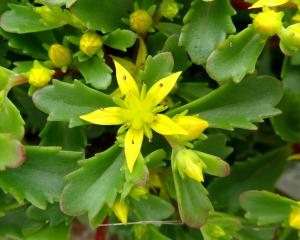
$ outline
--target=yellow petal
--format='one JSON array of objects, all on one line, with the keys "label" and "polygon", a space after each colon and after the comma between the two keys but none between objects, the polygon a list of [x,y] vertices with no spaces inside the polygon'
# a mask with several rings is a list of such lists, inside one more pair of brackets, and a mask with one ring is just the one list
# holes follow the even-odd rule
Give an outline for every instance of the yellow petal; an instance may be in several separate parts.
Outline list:
[{"label": "yellow petal", "polygon": [[128,168],[130,172],[131,173],[138,156],[139,155],[143,140],[143,136],[144,134],[142,129],[138,129],[138,130],[130,128],[129,128],[125,136],[125,141],[124,146],[125,144],[125,155],[127,163]]},{"label": "yellow petal", "polygon": [[121,58],[116,56],[110,55],[112,59],[116,61],[124,67],[131,75],[131,76],[135,76],[134,75],[136,71],[136,65],[132,62],[131,61],[124,58]]},{"label": "yellow petal", "polygon": [[120,63],[115,60],[114,59],[114,63],[116,68],[116,76],[119,87],[123,95],[129,95],[133,94],[138,96],[139,94],[138,86],[137,85],[135,81],[131,75]]},{"label": "yellow petal", "polygon": [[170,75],[158,81],[151,87],[147,93],[145,100],[145,105],[154,107],[160,103],[169,93],[173,88],[175,85],[177,80],[181,73],[182,72],[177,72],[175,73]]},{"label": "yellow petal", "polygon": [[124,111],[122,108],[118,107],[109,107],[107,108],[100,109],[85,115],[80,116],[80,118],[86,121],[90,122],[94,124],[103,125],[117,125],[125,123],[122,117]]},{"label": "yellow petal", "polygon": [[290,227],[292,227],[296,229],[299,229],[300,231],[300,205],[298,201],[298,205],[293,207],[293,208],[289,216],[289,223]]},{"label": "yellow petal", "polygon": [[139,40],[139,47],[136,60],[136,64],[135,64],[137,68],[143,68],[145,64],[147,55],[147,49],[144,41],[143,38],[140,37]]},{"label": "yellow petal", "polygon": [[265,6],[271,7],[278,6],[284,4],[288,2],[288,0],[259,0],[250,7],[249,8],[249,9],[256,8],[261,8]]},{"label": "yellow petal", "polygon": [[123,201],[118,201],[113,205],[112,209],[114,213],[123,224],[127,224],[128,210],[128,204]]},{"label": "yellow petal", "polygon": [[183,134],[187,134],[187,132],[179,126],[170,118],[165,115],[161,114],[156,114],[151,125],[151,128],[155,131],[163,135],[168,135]]}]

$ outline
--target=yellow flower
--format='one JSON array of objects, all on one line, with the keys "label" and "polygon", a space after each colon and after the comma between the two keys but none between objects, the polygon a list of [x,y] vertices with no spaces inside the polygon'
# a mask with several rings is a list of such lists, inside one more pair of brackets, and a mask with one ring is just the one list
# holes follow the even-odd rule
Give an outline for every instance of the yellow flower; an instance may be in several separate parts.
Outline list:
[{"label": "yellow flower", "polygon": [[300,202],[297,202],[298,205],[297,206],[293,206],[292,209],[292,210],[289,216],[289,223],[290,227],[297,229],[299,229],[300,231]]},{"label": "yellow flower", "polygon": [[250,9],[255,8],[261,8],[265,6],[270,7],[278,6],[284,4],[288,2],[290,0],[259,0],[250,7],[249,7]]},{"label": "yellow flower", "polygon": [[267,9],[269,8],[265,8],[262,10],[264,11],[257,14],[251,15],[254,18],[253,22],[254,28],[260,33],[264,35],[271,36],[272,36],[278,33],[282,30],[282,18],[284,14],[283,12],[277,12],[273,10]]},{"label": "yellow flower", "polygon": [[52,78],[52,75],[56,72],[53,70],[51,70],[43,66],[36,60],[35,59],[33,66],[30,70],[26,75],[28,75],[28,82],[32,85],[39,88],[42,87],[50,82]]},{"label": "yellow flower", "polygon": [[146,92],[146,87],[144,84],[140,93],[136,82],[126,69],[115,60],[116,74],[118,84],[123,97],[118,101],[119,107],[109,107],[97,110],[91,113],[82,116],[79,118],[92,123],[102,125],[122,125],[119,131],[121,133],[126,131],[124,144],[126,161],[129,171],[132,172],[136,160],[140,152],[144,134],[150,139],[152,139],[152,129],[157,132],[163,135],[167,135],[186,134],[186,131],[179,126],[170,118],[163,114],[158,113],[166,110],[167,106],[159,105],[172,89],[181,73],[182,72],[177,72],[166,77],[158,81]]},{"label": "yellow flower", "polygon": [[140,9],[133,12],[130,16],[129,23],[130,21],[130,28],[134,31],[138,33],[144,33],[148,31],[152,25],[153,21],[152,18],[146,10],[144,10]]},{"label": "yellow flower", "polygon": [[192,150],[183,148],[179,150],[176,154],[175,159],[175,164],[179,172],[183,178],[184,174],[193,179],[199,182],[203,182],[204,181],[203,172],[203,167],[205,167],[204,163],[203,163],[198,155]]},{"label": "yellow flower", "polygon": [[54,44],[49,48],[48,53],[49,57],[51,61],[54,65],[55,66],[59,68],[66,66],[68,66],[71,62],[72,58],[70,49],[59,44]]},{"label": "yellow flower", "polygon": [[185,130],[186,130],[187,134],[183,136],[180,136],[179,139],[181,141],[191,141],[198,138],[208,126],[208,122],[202,119],[197,116],[188,116],[178,115],[173,118],[173,119],[177,124]]},{"label": "yellow flower", "polygon": [[126,202],[122,201],[118,201],[116,202],[115,202],[112,208],[112,209],[114,213],[120,221],[124,224],[128,223],[127,222],[128,214],[128,204]]},{"label": "yellow flower", "polygon": [[93,32],[87,32],[82,35],[80,41],[80,50],[90,57],[97,53],[98,50],[102,47],[103,43],[101,38],[97,33]]}]

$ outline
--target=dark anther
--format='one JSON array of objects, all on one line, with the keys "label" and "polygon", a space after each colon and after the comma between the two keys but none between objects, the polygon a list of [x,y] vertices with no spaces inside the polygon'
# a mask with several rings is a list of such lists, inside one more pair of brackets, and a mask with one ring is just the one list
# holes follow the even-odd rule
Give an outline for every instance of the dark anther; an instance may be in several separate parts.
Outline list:
[{"label": "dark anther", "polygon": [[123,75],[122,79],[123,77],[123,80],[126,80],[126,75]]},{"label": "dark anther", "polygon": [[161,87],[163,87],[163,84],[161,83],[158,85]]},{"label": "dark anther", "polygon": [[134,140],[132,138],[132,144],[134,144]]}]

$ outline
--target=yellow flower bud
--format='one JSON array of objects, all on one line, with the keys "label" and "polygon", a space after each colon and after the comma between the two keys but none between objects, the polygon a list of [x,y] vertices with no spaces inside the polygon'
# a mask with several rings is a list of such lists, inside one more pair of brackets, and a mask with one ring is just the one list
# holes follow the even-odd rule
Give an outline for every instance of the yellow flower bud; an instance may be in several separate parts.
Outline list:
[{"label": "yellow flower bud", "polygon": [[179,11],[179,7],[178,3],[177,3],[173,0],[163,0],[163,1],[160,6],[160,12],[162,16],[166,18],[171,20],[177,15]]},{"label": "yellow flower bud", "polygon": [[127,222],[128,214],[128,204],[123,201],[116,201],[118,202],[114,202],[116,203],[114,204],[112,209],[114,213],[120,221],[124,224],[128,223]]},{"label": "yellow flower bud", "polygon": [[152,18],[147,11],[139,9],[141,10],[139,10],[134,11],[130,16],[130,20],[129,18],[130,24],[130,28],[134,31],[138,33],[143,33],[147,32],[152,25],[153,21]]},{"label": "yellow flower bud", "polygon": [[290,227],[297,229],[299,229],[300,231],[300,202],[297,202],[298,205],[297,206],[293,206],[292,209],[292,210],[289,216],[289,223]]},{"label": "yellow flower bud", "polygon": [[100,36],[97,33],[93,32],[86,32],[81,36],[80,43],[80,50],[90,57],[97,53],[98,50],[102,47],[103,43]]},{"label": "yellow flower bud", "polygon": [[264,8],[264,11],[252,16],[254,18],[253,23],[255,30],[264,35],[271,36],[272,36],[280,32],[282,28],[282,22],[283,12],[277,12],[273,10],[267,9],[269,8]]},{"label": "yellow flower bud", "polygon": [[28,73],[28,82],[32,85],[39,88],[44,86],[50,82],[52,78],[52,75],[56,72],[53,70],[51,70],[41,65],[38,61],[34,61],[34,63],[33,67]]},{"label": "yellow flower bud", "polygon": [[199,137],[208,126],[208,122],[196,116],[186,116],[178,115],[174,117],[174,119],[175,123],[185,130],[188,134],[186,135],[181,135],[180,138],[181,141],[191,141]]},{"label": "yellow flower bud", "polygon": [[181,176],[186,175],[191,178],[199,182],[203,182],[204,181],[203,172],[203,168],[204,164],[199,157],[193,150],[187,149],[182,149],[177,152],[177,153],[175,157],[175,163],[178,170],[181,175]]},{"label": "yellow flower bud", "polygon": [[66,66],[68,66],[71,62],[72,57],[71,56],[71,51],[70,49],[59,44],[52,44],[48,51],[48,55],[51,61],[54,65],[56,67],[60,68]]}]

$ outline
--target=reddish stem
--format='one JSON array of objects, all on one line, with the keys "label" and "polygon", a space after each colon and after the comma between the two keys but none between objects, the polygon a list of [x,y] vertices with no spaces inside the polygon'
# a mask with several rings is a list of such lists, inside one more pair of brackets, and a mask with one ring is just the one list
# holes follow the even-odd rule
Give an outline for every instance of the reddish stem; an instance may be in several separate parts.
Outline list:
[{"label": "reddish stem", "polygon": [[[95,240],[105,240],[107,229],[107,227],[105,226],[99,226],[96,231],[96,233]],[[104,219],[103,224],[107,224],[109,220],[109,217],[108,216]]]}]

